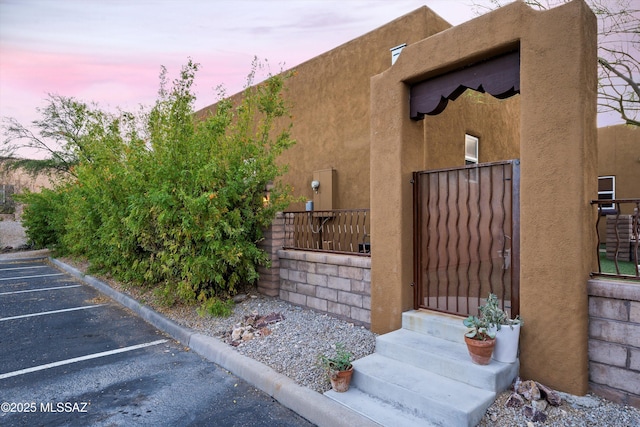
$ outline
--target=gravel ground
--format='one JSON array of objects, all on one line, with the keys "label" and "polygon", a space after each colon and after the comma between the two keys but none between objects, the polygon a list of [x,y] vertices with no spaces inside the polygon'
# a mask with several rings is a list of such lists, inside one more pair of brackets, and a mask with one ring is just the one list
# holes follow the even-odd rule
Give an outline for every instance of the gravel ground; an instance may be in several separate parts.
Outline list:
[{"label": "gravel ground", "polygon": [[[366,356],[374,351],[376,335],[363,327],[287,303],[275,298],[268,297],[249,291],[243,301],[236,304],[233,315],[227,318],[200,317],[194,307],[182,305],[167,307],[160,305],[152,292],[125,286],[108,278],[102,277],[111,286],[150,306],[182,325],[231,343],[232,330],[247,325],[247,318],[253,319],[274,313],[282,316],[283,320],[268,324],[250,340],[242,341],[235,347],[238,352],[261,362],[300,384],[318,392],[324,392],[330,388],[330,383],[316,363],[318,355],[324,353],[331,354],[337,343],[342,343],[353,352],[356,359]],[[576,427],[589,426],[631,427],[640,426],[640,409],[616,404],[594,395],[580,396],[561,394],[563,401],[559,407],[548,407],[545,411],[548,417],[545,422],[532,422],[525,417],[521,408],[509,408],[504,405],[510,392],[500,394],[479,425],[484,426],[510,427],[519,426],[527,427],[548,426]],[[19,247],[26,243],[20,222],[0,221],[0,247],[7,246]],[[70,259],[60,259],[86,272],[86,262]]]},{"label": "gravel ground", "polygon": [[22,222],[10,220],[0,220],[0,252],[7,252],[28,249],[27,244],[27,238],[21,223]]}]

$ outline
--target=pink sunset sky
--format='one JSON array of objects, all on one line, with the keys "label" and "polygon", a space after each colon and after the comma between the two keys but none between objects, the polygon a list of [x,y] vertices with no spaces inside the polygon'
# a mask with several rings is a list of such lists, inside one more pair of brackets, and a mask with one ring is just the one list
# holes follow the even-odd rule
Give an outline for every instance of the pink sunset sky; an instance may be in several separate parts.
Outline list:
[{"label": "pink sunset sky", "polygon": [[202,65],[196,77],[196,108],[202,108],[216,101],[216,87],[222,84],[230,95],[242,90],[254,56],[268,60],[273,72],[290,68],[379,27],[390,21],[425,5],[455,26],[478,15],[473,0],[153,0],[0,0],[0,117],[13,117],[25,125],[38,118],[37,108],[43,107],[48,93],[71,97],[86,102],[94,102],[106,109],[137,110],[139,105],[151,106],[156,98],[161,64],[166,66],[172,80],[189,58]]}]

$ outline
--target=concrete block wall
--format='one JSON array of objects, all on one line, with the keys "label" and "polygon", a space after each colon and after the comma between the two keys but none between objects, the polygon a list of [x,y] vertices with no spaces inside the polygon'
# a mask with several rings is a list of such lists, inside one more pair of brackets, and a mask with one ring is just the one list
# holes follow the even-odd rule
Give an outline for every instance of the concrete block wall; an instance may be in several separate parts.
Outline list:
[{"label": "concrete block wall", "polygon": [[589,303],[589,384],[592,391],[608,399],[624,404],[640,407],[640,283],[597,279],[588,281]]},{"label": "concrete block wall", "polygon": [[293,304],[303,306],[369,327],[371,320],[371,257],[290,250],[279,250],[278,254],[280,261],[280,298]]},{"label": "concrete block wall", "polygon": [[268,229],[264,231],[264,240],[259,242],[257,246],[265,251],[269,256],[271,263],[271,267],[258,267],[259,278],[257,286],[260,293],[270,296],[278,296],[280,287],[280,274],[279,276],[280,261],[277,252],[284,246],[285,230],[284,214],[280,212],[276,216],[272,224]]}]

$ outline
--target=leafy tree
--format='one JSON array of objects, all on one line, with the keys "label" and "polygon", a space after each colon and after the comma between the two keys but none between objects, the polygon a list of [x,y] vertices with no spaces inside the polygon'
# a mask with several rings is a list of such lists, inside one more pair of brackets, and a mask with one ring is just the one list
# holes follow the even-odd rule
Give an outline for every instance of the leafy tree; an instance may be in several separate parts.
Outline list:
[{"label": "leafy tree", "polygon": [[[210,312],[212,299],[233,294],[241,285],[253,283],[258,279],[257,266],[269,264],[269,257],[256,246],[262,238],[262,231],[291,200],[290,190],[277,180],[287,169],[276,163],[278,156],[294,143],[289,136],[289,127],[281,124],[290,116],[281,91],[288,74],[275,75],[255,86],[253,82],[258,64],[254,63],[243,98],[235,104],[220,91],[220,99],[214,112],[196,121],[193,106],[195,98],[191,90],[198,66],[191,61],[183,67],[179,78],[170,85],[163,68],[158,100],[148,112],[136,116],[124,113],[114,116],[95,110],[89,110],[78,135],[65,146],[65,152],[74,154],[68,170],[74,179],[53,191],[64,201],[51,197],[46,198],[63,210],[63,226],[56,221],[56,234],[48,243],[67,253],[87,256],[96,270],[104,270],[123,280],[155,286],[166,301],[201,301]],[[46,205],[38,196],[32,194],[23,197],[33,208],[25,213],[33,224],[28,233],[48,224],[45,213]],[[265,187],[274,182],[269,199],[265,200]]]},{"label": "leafy tree", "polygon": [[[640,126],[640,11],[637,0],[586,0],[598,19],[598,60],[599,70],[598,103],[599,112],[617,112],[626,124]],[[513,0],[477,0],[474,4],[478,13],[497,8]],[[530,6],[540,9],[548,9],[552,7],[570,1],[568,0],[523,0]]]},{"label": "leafy tree", "polygon": [[[13,169],[21,168],[32,173],[55,171],[73,175],[72,170],[73,166],[77,164],[85,149],[84,140],[87,135],[89,128],[98,126],[107,122],[107,115],[96,107],[88,105],[70,97],[66,97],[54,94],[48,94],[46,107],[37,109],[41,118],[32,122],[30,127],[21,124],[14,118],[3,118],[2,127],[5,133],[5,139],[0,153],[6,158],[13,159],[5,165]],[[33,151],[46,153],[46,160],[36,160],[20,158],[16,155],[17,150],[26,148]]]}]

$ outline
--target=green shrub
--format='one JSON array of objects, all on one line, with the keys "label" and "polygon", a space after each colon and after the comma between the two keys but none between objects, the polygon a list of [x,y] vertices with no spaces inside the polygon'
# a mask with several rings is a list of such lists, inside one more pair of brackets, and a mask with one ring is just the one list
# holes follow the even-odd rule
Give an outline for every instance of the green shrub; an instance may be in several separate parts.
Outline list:
[{"label": "green shrub", "polygon": [[[170,87],[163,69],[158,101],[149,112],[137,115],[125,113],[116,116],[82,105],[76,105],[83,118],[82,134],[75,137],[68,147],[75,155],[77,162],[70,171],[75,180],[62,189],[28,199],[27,220],[50,226],[41,245],[58,244],[73,254],[86,256],[96,271],[106,271],[120,280],[154,286],[162,300],[169,305],[177,301],[200,302],[208,312],[219,312],[219,301],[233,295],[240,286],[254,283],[258,278],[258,266],[269,264],[268,256],[256,246],[263,238],[262,231],[291,200],[290,189],[277,182],[287,167],[276,164],[277,157],[293,143],[289,134],[290,125],[277,133],[273,123],[286,121],[288,115],[282,92],[286,74],[271,76],[259,85],[252,86],[257,64],[253,68],[245,93],[238,106],[222,98],[213,113],[196,121],[193,106],[196,97],[190,91],[198,66],[190,61]],[[56,196],[64,200],[53,213],[55,221],[47,217],[44,202]],[[264,201],[265,187],[275,182],[268,201]]]},{"label": "green shrub", "polygon": [[62,250],[61,242],[65,229],[66,201],[64,190],[56,190],[44,189],[40,192],[34,193],[27,190],[21,194],[14,195],[14,198],[25,205],[22,217],[22,222],[30,245],[37,249],[48,247],[52,249]]},{"label": "green shrub", "polygon": [[228,317],[233,314],[234,302],[230,299],[224,300],[213,297],[215,298],[210,298],[206,301],[197,309],[197,313],[201,316],[206,317],[204,316],[208,315],[215,317]]}]

